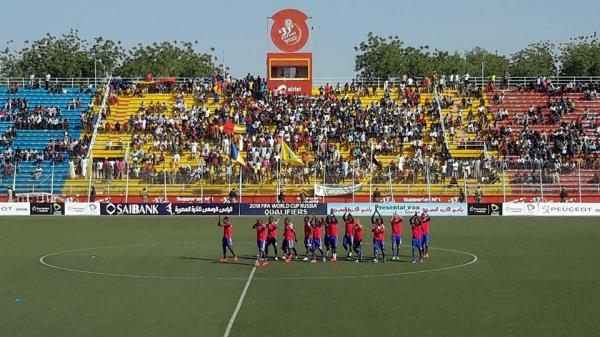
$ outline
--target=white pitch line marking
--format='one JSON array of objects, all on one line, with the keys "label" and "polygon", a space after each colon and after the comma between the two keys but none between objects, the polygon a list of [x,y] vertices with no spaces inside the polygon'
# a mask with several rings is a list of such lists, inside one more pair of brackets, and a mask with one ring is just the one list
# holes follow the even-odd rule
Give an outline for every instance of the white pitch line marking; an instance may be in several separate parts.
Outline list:
[{"label": "white pitch line marking", "polygon": [[225,331],[223,336],[228,337],[230,333],[238,313],[242,305],[246,295],[248,289],[253,278],[256,268],[254,266],[250,273],[243,290],[241,294],[235,309],[228,323]]},{"label": "white pitch line marking", "polygon": [[[78,273],[117,277],[152,279],[196,280],[244,280],[247,278],[239,277],[204,277],[156,275],[123,274],[117,273],[100,272],[70,268],[52,264],[46,261],[48,257],[64,254],[78,252],[101,249],[148,246],[159,245],[184,244],[197,244],[192,242],[181,242],[179,243],[161,243],[141,244],[118,246],[108,246],[61,251],[47,254],[39,258],[39,262],[44,266],[59,270]],[[289,277],[257,277],[253,280],[266,280],[270,281],[281,280],[304,280],[327,279],[346,279],[369,278],[394,277],[398,276],[425,273],[449,270],[465,267],[478,262],[478,256],[468,252],[457,250],[438,247],[430,247],[431,250],[438,250],[467,255],[471,257],[470,261],[456,265],[427,269],[398,272],[398,273],[355,275],[327,276],[311,276]]]}]

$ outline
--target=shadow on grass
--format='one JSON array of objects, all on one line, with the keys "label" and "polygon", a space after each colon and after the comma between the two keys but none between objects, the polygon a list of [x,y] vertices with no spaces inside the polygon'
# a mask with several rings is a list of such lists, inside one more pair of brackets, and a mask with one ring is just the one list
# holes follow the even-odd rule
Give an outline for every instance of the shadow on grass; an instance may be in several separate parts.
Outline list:
[{"label": "shadow on grass", "polygon": [[[256,261],[256,256],[255,255],[251,256],[238,256],[238,262],[234,262],[232,258],[228,257],[227,263],[220,263],[217,258],[212,258],[189,256],[182,256],[178,259],[189,260],[203,261],[218,264],[226,264],[237,265],[254,266],[254,262]],[[390,260],[391,255],[386,255],[386,262],[393,263],[410,263],[412,260],[412,256],[408,255],[400,254],[401,260],[395,261]],[[345,263],[343,262],[356,263],[356,257],[354,256],[347,260],[346,257],[338,257],[338,263]],[[373,256],[364,255],[360,263],[373,263]],[[309,263],[310,261],[303,261],[303,255],[299,255],[299,259],[291,259],[296,263],[300,262],[305,263]],[[317,257],[317,261],[321,262],[321,257]],[[273,261],[273,257],[269,257],[269,261]],[[330,258],[328,258],[326,262],[330,262]],[[284,261],[281,257],[279,261]]]},{"label": "shadow on grass", "polygon": [[[233,258],[228,258],[228,259],[226,263],[222,263],[218,261],[219,260],[214,258],[196,257],[189,257],[183,256],[178,259],[189,260],[203,261],[218,264],[226,264],[235,265],[254,266],[254,263],[255,257],[238,257],[238,262],[234,262]],[[253,262],[248,262],[248,261],[252,261]]]}]

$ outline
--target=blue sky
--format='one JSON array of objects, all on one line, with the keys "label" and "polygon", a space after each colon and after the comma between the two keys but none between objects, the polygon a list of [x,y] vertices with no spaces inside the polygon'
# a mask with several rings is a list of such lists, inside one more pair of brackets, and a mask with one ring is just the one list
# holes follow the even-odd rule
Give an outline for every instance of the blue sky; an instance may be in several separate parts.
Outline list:
[{"label": "blue sky", "polygon": [[126,46],[157,41],[198,40],[202,49],[216,48],[218,57],[223,57],[235,76],[244,75],[249,72],[261,75],[265,74],[265,52],[275,50],[269,41],[266,19],[280,9],[297,8],[313,18],[310,23],[314,28],[308,47],[314,54],[314,77],[352,77],[354,73],[354,47],[371,31],[382,36],[397,35],[408,45],[428,45],[433,48],[462,52],[477,46],[508,54],[539,40],[565,41],[570,37],[600,31],[600,2],[591,0],[545,1],[508,0],[488,2],[479,0],[451,1],[336,1],[305,0],[301,1],[240,1],[220,0],[212,1],[142,0],[105,0],[101,1],[71,0],[40,1],[3,0],[0,12],[3,28],[0,32],[0,42],[3,47],[7,40],[13,40],[19,45],[25,40],[37,39],[47,32],[57,35],[66,32],[71,28],[78,28],[82,36],[88,39],[99,35],[123,42]]}]

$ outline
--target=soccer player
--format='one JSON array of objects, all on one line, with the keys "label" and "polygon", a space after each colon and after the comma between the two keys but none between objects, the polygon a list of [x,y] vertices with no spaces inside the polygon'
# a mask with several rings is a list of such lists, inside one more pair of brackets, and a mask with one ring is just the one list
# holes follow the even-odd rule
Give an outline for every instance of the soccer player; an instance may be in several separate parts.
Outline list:
[{"label": "soccer player", "polygon": [[268,220],[267,227],[267,233],[268,231],[265,250],[265,253],[268,259],[268,254],[269,246],[273,246],[274,248],[274,260],[278,260],[277,237],[277,221],[275,221],[274,217],[270,216]]},{"label": "soccer player", "polygon": [[257,221],[252,228],[256,230],[257,239],[258,253],[257,260],[255,263],[255,267],[264,266],[268,266],[268,261],[267,261],[265,252],[267,233],[267,226],[263,223],[261,219],[257,219]]},{"label": "soccer player", "polygon": [[373,247],[374,257],[373,262],[377,263],[379,261],[378,256],[378,251],[381,251],[382,257],[382,262],[385,262],[385,250],[384,243],[385,231],[385,227],[383,223],[383,219],[377,209],[371,219],[373,226],[372,230],[373,234],[373,242],[374,246]]},{"label": "soccer player", "polygon": [[343,216],[343,219],[345,223],[345,233],[343,239],[343,246],[346,251],[346,258],[350,260],[352,253],[354,237],[353,236],[353,232],[355,224],[354,219],[352,215],[345,212]]},{"label": "soccer player", "polygon": [[321,239],[322,231],[321,229],[325,221],[322,219],[318,220],[314,216],[311,222],[312,232],[312,248],[311,246],[312,258],[311,263],[316,263],[316,252],[317,250],[321,253],[322,261],[325,262],[325,255],[322,246]]},{"label": "soccer player", "polygon": [[428,259],[429,241],[429,228],[430,218],[426,211],[421,214],[421,215],[422,237],[422,242],[423,256]]},{"label": "soccer player", "polygon": [[227,263],[226,249],[230,249],[229,250],[233,256],[234,261],[237,262],[238,258],[232,248],[232,224],[227,215],[222,221],[220,215],[218,221],[218,226],[223,228],[222,249],[223,254],[223,258],[218,261],[222,263]]},{"label": "soccer player", "polygon": [[294,244],[297,240],[295,231],[294,226],[289,217],[286,217],[284,221],[285,226],[284,228],[285,252],[283,253],[287,254],[287,258],[285,259],[285,263],[289,263],[292,258],[292,251],[296,259],[299,257]]},{"label": "soccer player", "polygon": [[355,222],[353,230],[353,248],[357,255],[357,258],[355,262],[361,262],[362,260],[362,249],[363,231],[363,227],[360,223],[360,219],[356,219]]},{"label": "soccer player", "polygon": [[329,257],[329,255],[331,251],[328,232],[328,228],[329,224],[331,221],[330,215],[327,215],[323,224],[326,230],[326,233],[324,239],[324,243],[325,247],[326,257]]},{"label": "soccer player", "polygon": [[331,215],[329,217],[329,222],[326,222],[325,227],[326,225],[326,230],[327,240],[329,244],[329,248],[332,253],[332,257],[331,262],[337,262],[337,257],[338,235],[338,221],[332,211]]},{"label": "soccer player", "polygon": [[415,258],[415,249],[418,249],[419,253],[419,260],[422,264],[423,260],[422,241],[422,230],[421,221],[416,211],[414,215],[410,220],[411,227],[412,233],[412,261],[413,265],[416,261]]},{"label": "soccer player", "polygon": [[305,216],[304,219],[304,238],[305,254],[304,261],[308,261],[309,259],[309,252],[311,251],[312,247],[312,228],[309,216]]},{"label": "soccer player", "polygon": [[393,253],[392,261],[400,261],[400,246],[402,243],[402,225],[403,219],[395,212],[390,220],[390,224],[392,229],[392,255]]}]

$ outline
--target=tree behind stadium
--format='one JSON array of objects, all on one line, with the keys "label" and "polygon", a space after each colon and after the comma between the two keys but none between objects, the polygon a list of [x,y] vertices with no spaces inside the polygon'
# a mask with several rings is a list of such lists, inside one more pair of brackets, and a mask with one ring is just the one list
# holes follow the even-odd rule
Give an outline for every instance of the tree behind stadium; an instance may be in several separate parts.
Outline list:
[{"label": "tree behind stadium", "polygon": [[70,30],[69,32],[58,37],[48,33],[42,38],[33,42],[25,41],[25,45],[20,51],[10,47],[13,41],[8,41],[7,45],[0,53],[0,76],[7,77],[26,77],[33,73],[40,77],[50,73],[53,77],[94,77],[95,67],[99,78],[106,72],[115,76],[134,77],[142,77],[151,72],[156,76],[188,77],[213,75],[222,72],[223,65],[215,65],[216,58],[209,53],[203,53],[196,51],[197,42],[165,42],[148,45],[139,44],[129,50],[125,49],[120,41],[115,41],[101,37],[95,37],[91,43],[80,37],[78,30]]}]

